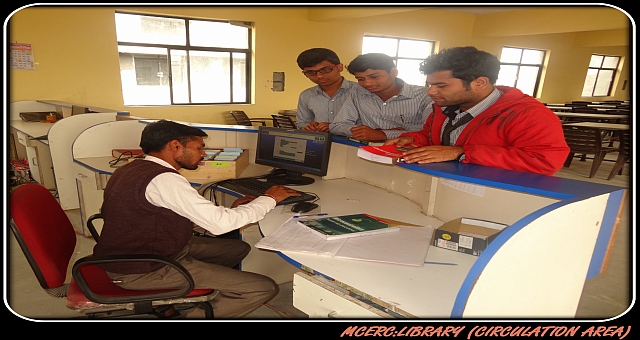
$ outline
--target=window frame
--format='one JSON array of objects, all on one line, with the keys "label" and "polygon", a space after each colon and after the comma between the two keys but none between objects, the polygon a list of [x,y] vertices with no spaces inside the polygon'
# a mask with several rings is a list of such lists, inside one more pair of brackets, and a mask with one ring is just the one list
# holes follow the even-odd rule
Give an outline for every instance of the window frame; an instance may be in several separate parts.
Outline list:
[{"label": "window frame", "polygon": [[518,62],[520,63],[503,62],[501,59],[500,62],[501,67],[504,65],[517,66],[517,69],[515,83],[512,85],[507,85],[512,87],[517,88],[520,72],[521,67],[525,66],[528,67],[537,67],[538,71],[536,76],[536,80],[534,85],[532,97],[537,98],[539,97],[540,89],[540,85],[542,78],[542,74],[547,56],[548,51],[543,49],[527,48],[511,46],[503,46],[501,50],[500,59],[502,58],[502,54],[505,48],[516,49],[520,50],[520,61],[522,61],[522,57],[525,50],[538,51],[543,52],[542,60],[540,64],[534,64],[526,63]]},{"label": "window frame", "polygon": [[[413,38],[408,38],[392,36],[375,34],[371,34],[365,33],[363,36],[363,42],[364,44],[364,39],[368,37],[375,38],[396,39],[396,51],[395,56],[388,55],[393,59],[395,65],[397,67],[399,59],[406,60],[413,60],[422,62],[429,56],[434,54],[436,46],[436,41],[432,40]],[[431,49],[428,55],[424,57],[419,58],[413,57],[401,57],[397,55],[400,49],[400,45],[401,41],[415,41],[426,42],[431,43]],[[426,82],[426,75],[423,75],[424,79],[423,83],[418,85],[425,86]],[[418,74],[422,74],[418,68],[416,71]],[[404,79],[401,75],[399,78]],[[379,53],[384,53],[383,51]]]},{"label": "window frame", "polygon": [[[234,20],[220,20],[174,16],[169,15],[151,14],[121,11],[115,11],[115,14],[119,14],[134,15],[144,17],[150,17],[165,18],[177,20],[183,20],[185,25],[185,45],[131,42],[118,41],[116,36],[117,46],[145,47],[166,49],[167,70],[162,70],[168,73],[169,99],[169,104],[131,104],[128,106],[190,106],[213,105],[234,105],[251,104],[252,92],[253,87],[252,78],[253,50],[253,22],[243,22],[243,27],[247,28],[247,48],[208,47],[204,46],[192,46],[190,42],[190,21],[199,21],[234,24]],[[192,98],[191,67],[190,52],[219,52],[228,53],[229,57],[229,100],[225,102],[200,102],[194,103]],[[186,83],[188,102],[182,102],[176,103],[174,99],[173,76],[171,56],[173,51],[180,51],[185,53],[186,57]],[[233,101],[234,65],[234,53],[245,54],[245,101]],[[119,58],[120,61],[120,52],[118,52]]]},{"label": "window frame", "polygon": [[[611,97],[612,93],[614,86],[613,87],[618,71],[618,69],[622,60],[622,56],[611,55],[607,55],[599,53],[592,53],[589,60],[589,65],[587,69],[587,78],[590,70],[597,70],[596,78],[591,89],[591,92],[589,96],[584,96],[581,92],[581,97],[587,98],[590,97]],[[602,70],[607,70],[612,72],[611,78],[608,85],[607,90],[605,95],[595,95],[594,92],[596,89],[598,83],[598,79]],[[617,58],[617,62],[615,66],[611,68],[607,67],[603,67],[602,65],[607,57],[613,58]],[[599,67],[591,67],[591,61],[594,56],[601,56],[603,57]],[[584,92],[584,88],[587,83],[586,77],[585,79],[582,92]]]}]

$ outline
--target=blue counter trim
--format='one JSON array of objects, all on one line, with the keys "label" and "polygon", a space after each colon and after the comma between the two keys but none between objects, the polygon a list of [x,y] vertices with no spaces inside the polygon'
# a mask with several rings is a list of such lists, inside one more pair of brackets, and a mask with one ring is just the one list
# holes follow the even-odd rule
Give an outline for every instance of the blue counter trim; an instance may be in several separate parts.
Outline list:
[{"label": "blue counter trim", "polygon": [[625,190],[620,190],[610,194],[602,221],[591,262],[588,270],[586,279],[592,278],[600,274],[603,268],[607,253],[609,249],[610,241],[613,242],[613,232],[617,222],[618,215],[622,201],[625,196],[624,194]]},{"label": "blue counter trim", "polygon": [[451,318],[462,318],[466,303],[473,287],[475,283],[487,264],[499,249],[514,235],[535,220],[558,208],[582,200],[577,198],[567,200],[553,203],[538,210],[522,218],[501,232],[487,247],[480,255],[471,268],[460,289],[456,297],[451,314]]},{"label": "blue counter trim", "polygon": [[[591,197],[616,191],[624,188],[616,186],[593,183],[557,177],[503,169],[473,164],[465,164],[453,161],[424,164],[398,164],[398,166],[414,171],[448,179],[465,181],[469,183],[526,193],[563,200],[578,197]],[[363,145],[348,140],[343,136],[332,136],[332,142],[358,147]]]}]

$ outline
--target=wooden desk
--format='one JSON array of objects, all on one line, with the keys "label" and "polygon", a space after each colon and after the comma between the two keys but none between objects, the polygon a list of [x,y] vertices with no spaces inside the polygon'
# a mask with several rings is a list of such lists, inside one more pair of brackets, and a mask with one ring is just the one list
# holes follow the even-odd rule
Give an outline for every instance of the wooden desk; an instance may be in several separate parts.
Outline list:
[{"label": "wooden desk", "polygon": [[[366,209],[377,215],[418,224],[434,225],[460,217],[479,218],[509,225],[479,257],[431,247],[427,256],[427,262],[453,263],[457,265],[427,264],[422,267],[414,267],[331,259],[321,256],[289,252],[280,254],[286,261],[305,271],[295,274],[294,305],[313,317],[442,317],[446,318],[505,317],[523,318],[540,317],[573,317],[585,282],[605,270],[607,256],[621,208],[627,198],[625,188],[455,162],[424,164],[385,165],[364,160],[356,156],[358,144],[334,135],[328,174],[305,188],[318,194],[323,212],[340,213]],[[256,134],[229,127],[206,132],[228,146],[244,147],[255,153]],[[267,234],[280,226],[284,218],[279,206],[260,222],[261,232]],[[98,127],[92,127],[78,137],[73,149],[82,147],[81,140],[96,142]],[[130,134],[125,140],[138,142],[139,135]],[[100,131],[106,136],[114,132],[114,127]]]},{"label": "wooden desk", "polygon": [[545,106],[548,108],[553,111],[571,112],[572,111],[572,107],[568,106]]},{"label": "wooden desk", "polygon": [[628,130],[630,125],[626,124],[607,123],[589,122],[579,122],[575,123],[567,123],[563,125],[589,127],[597,128],[603,130],[613,131],[622,130]]},{"label": "wooden desk", "polygon": [[628,119],[630,115],[618,114],[605,114],[587,113],[565,112],[553,112],[564,122],[568,122],[570,118],[577,118],[578,120],[583,119],[587,121],[596,119],[603,120],[615,120],[616,122],[621,119]]}]

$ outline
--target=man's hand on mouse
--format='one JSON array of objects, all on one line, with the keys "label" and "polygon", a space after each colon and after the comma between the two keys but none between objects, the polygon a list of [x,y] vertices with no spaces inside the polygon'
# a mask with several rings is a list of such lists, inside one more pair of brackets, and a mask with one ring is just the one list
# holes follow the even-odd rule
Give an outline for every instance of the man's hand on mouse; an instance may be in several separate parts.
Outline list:
[{"label": "man's hand on mouse", "polygon": [[272,197],[276,200],[276,204],[291,196],[301,196],[301,193],[293,189],[288,188],[283,186],[274,186],[265,191],[265,195],[266,194]]}]

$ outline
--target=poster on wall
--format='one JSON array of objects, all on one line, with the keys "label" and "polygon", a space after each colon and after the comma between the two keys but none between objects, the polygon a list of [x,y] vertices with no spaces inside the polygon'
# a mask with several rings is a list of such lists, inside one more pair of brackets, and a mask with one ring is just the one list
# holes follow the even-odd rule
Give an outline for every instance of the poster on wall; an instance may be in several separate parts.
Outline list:
[{"label": "poster on wall", "polygon": [[10,61],[11,69],[23,69],[34,70],[35,68],[31,44],[11,43],[10,46]]}]

